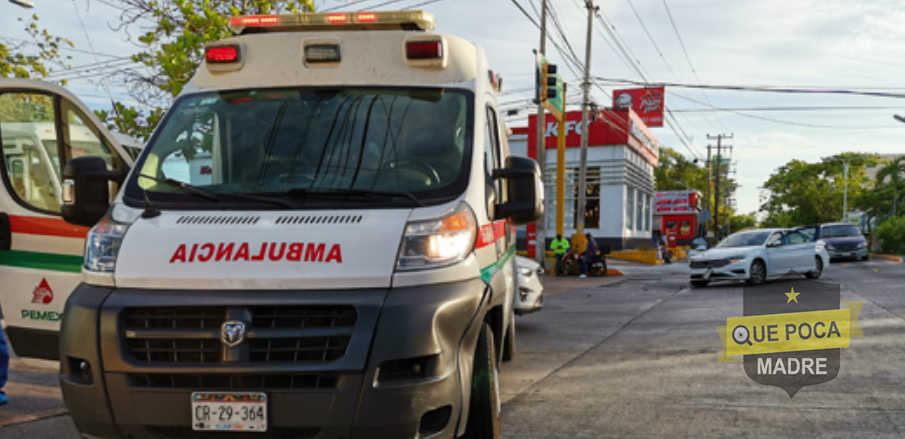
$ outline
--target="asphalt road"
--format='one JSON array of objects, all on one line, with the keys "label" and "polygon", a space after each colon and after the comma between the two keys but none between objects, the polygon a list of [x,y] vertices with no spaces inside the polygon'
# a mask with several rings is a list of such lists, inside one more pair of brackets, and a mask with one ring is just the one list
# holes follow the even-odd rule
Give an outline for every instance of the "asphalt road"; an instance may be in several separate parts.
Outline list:
[{"label": "asphalt road", "polygon": [[[757,384],[746,376],[741,363],[716,363],[722,345],[715,329],[729,317],[742,315],[742,286],[716,285],[702,289],[688,289],[684,265],[650,267],[612,263],[627,275],[602,279],[546,278],[546,308],[539,313],[518,318],[517,357],[503,366],[501,389],[503,396],[503,434],[510,438],[631,438],[788,437],[792,438],[905,437],[905,286],[905,264],[874,261],[837,263],[828,268],[821,280],[842,283],[842,301],[866,301],[859,318],[864,335],[842,351],[842,368],[836,380],[803,389],[791,399],[779,388]],[[15,359],[8,389],[13,402],[0,410],[0,439],[31,438],[78,438],[62,404],[52,370],[35,369]]]}]

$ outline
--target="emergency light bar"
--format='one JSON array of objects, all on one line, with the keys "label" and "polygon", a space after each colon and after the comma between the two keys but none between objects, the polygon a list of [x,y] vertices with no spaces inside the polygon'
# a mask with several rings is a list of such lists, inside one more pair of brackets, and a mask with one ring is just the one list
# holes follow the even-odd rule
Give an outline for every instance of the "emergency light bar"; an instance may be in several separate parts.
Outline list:
[{"label": "emergency light bar", "polygon": [[388,12],[343,12],[242,16],[231,17],[229,23],[231,30],[236,34],[273,31],[303,31],[326,30],[435,30],[435,23],[432,14],[424,11],[392,11]]}]

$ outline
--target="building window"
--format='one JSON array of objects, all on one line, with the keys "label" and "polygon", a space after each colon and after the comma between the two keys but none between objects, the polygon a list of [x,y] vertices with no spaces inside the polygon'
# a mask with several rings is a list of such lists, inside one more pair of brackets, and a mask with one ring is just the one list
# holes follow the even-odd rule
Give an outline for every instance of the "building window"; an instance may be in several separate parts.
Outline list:
[{"label": "building window", "polygon": [[[587,184],[585,218],[585,228],[600,228],[600,167],[589,168],[586,177]],[[579,173],[577,167],[567,167],[565,171],[564,188],[564,229],[576,229],[575,219],[578,206]],[[555,229],[556,219],[556,167],[548,167],[545,174],[545,192],[548,201],[547,220],[548,228]]]},{"label": "building window", "polygon": [[633,212],[635,204],[634,202],[635,190],[631,186],[626,186],[625,216],[625,228],[632,230],[634,229],[634,212]]},{"label": "building window", "polygon": [[644,221],[643,217],[644,213],[644,194],[637,190],[636,191],[635,209],[636,221],[636,230],[640,231],[644,229]]},{"label": "building window", "polygon": [[644,218],[645,224],[644,231],[651,231],[651,212],[652,196],[648,194],[645,195],[644,212]]}]

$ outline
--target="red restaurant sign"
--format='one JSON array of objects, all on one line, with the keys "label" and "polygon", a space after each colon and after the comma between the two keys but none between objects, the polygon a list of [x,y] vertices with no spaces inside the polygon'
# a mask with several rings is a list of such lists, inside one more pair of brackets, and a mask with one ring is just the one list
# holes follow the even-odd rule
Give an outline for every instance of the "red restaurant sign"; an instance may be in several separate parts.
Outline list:
[{"label": "red restaurant sign", "polygon": [[654,87],[648,88],[617,90],[613,92],[614,108],[630,108],[639,116],[646,126],[651,127],[663,127],[664,100],[665,92],[664,87]]},{"label": "red restaurant sign", "polygon": [[695,191],[666,191],[655,193],[654,214],[675,213],[693,213],[697,212],[697,205],[698,193]]}]

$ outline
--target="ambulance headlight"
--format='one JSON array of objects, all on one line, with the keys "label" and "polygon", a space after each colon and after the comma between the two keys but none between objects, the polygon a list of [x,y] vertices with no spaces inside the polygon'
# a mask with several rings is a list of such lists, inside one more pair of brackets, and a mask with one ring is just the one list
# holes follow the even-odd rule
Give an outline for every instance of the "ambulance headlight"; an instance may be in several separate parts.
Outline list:
[{"label": "ambulance headlight", "polygon": [[414,270],[440,267],[454,264],[466,258],[474,247],[476,236],[476,221],[473,213],[467,205],[461,203],[453,212],[441,218],[430,220],[409,222],[406,227],[397,261],[397,270]]},{"label": "ambulance headlight", "polygon": [[114,272],[117,255],[124,235],[130,223],[121,222],[114,220],[112,215],[108,212],[90,231],[87,236],[84,263],[85,270],[104,273],[110,273]]}]

